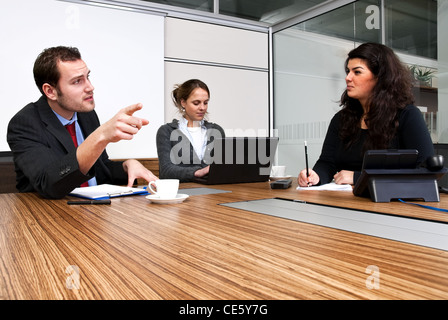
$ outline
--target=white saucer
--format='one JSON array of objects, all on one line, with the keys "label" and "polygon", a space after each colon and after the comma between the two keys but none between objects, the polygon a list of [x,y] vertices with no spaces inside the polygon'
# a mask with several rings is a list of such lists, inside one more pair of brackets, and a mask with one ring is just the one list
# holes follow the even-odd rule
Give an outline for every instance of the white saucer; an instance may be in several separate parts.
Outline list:
[{"label": "white saucer", "polygon": [[287,175],[285,176],[281,176],[283,177],[277,176],[271,176],[268,178],[272,181],[280,180],[284,179],[288,179],[291,178],[291,175]]},{"label": "white saucer", "polygon": [[183,202],[183,201],[189,197],[189,195],[185,194],[177,194],[175,198],[167,199],[162,199],[158,196],[154,194],[146,196],[146,200],[147,199],[154,203],[163,204],[174,204]]}]

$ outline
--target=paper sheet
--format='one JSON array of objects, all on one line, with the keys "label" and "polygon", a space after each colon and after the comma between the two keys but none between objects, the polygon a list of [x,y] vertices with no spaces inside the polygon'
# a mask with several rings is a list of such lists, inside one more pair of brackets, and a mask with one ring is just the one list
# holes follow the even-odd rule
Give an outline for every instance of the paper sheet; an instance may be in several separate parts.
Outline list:
[{"label": "paper sheet", "polygon": [[302,187],[298,186],[297,189],[298,190],[324,190],[343,191],[353,191],[352,186],[349,184],[337,184],[333,182],[330,183],[318,186]]}]

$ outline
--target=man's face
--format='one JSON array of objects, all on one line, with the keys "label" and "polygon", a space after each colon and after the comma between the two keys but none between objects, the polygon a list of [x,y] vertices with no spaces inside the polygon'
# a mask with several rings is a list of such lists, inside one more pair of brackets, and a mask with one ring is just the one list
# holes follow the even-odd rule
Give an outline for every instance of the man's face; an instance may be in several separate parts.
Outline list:
[{"label": "man's face", "polygon": [[58,66],[60,74],[60,78],[56,88],[56,100],[60,110],[55,110],[63,116],[77,112],[88,112],[93,110],[95,106],[93,95],[94,88],[89,79],[90,71],[83,60],[78,60],[74,61],[67,61],[65,62],[59,61]]}]

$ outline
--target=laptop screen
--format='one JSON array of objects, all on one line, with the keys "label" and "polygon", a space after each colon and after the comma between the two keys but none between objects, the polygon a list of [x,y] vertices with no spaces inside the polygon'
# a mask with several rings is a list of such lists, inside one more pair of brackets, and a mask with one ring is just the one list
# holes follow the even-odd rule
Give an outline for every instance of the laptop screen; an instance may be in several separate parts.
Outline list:
[{"label": "laptop screen", "polygon": [[212,156],[213,162],[211,163],[209,175],[204,179],[197,179],[197,182],[211,184],[253,182],[267,181],[269,178],[270,170],[274,160],[278,142],[278,138],[264,137],[228,137],[215,139]]}]

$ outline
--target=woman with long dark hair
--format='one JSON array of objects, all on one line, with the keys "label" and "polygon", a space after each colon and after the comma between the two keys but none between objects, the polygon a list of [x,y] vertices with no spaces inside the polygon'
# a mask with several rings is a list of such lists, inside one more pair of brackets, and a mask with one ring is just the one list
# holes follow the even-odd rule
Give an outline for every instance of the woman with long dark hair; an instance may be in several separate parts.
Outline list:
[{"label": "woman with long dark hair", "polygon": [[381,44],[373,43],[365,43],[349,52],[345,65],[347,86],[341,97],[340,104],[342,108],[331,120],[319,159],[307,177],[306,170],[301,171],[298,178],[299,186],[305,186],[329,183],[333,180],[338,184],[355,184],[360,175],[365,150],[386,149],[416,149],[419,154],[418,161],[423,162],[434,153],[432,141],[425,122],[419,109],[413,105],[414,99],[412,92],[413,81],[409,69],[404,65],[390,48]]}]

